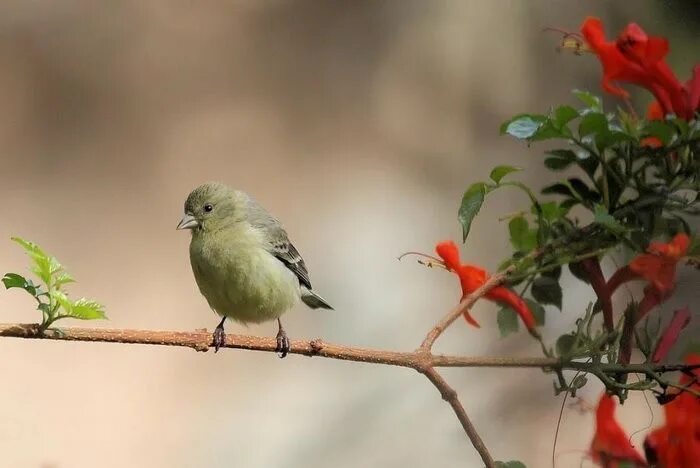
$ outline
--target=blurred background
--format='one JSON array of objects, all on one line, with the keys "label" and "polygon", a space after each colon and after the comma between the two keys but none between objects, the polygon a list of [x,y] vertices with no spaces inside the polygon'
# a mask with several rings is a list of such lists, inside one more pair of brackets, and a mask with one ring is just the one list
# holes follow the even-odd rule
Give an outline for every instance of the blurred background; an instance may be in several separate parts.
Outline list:
[{"label": "blurred background", "polygon": [[[428,329],[459,299],[458,282],[446,272],[395,259],[404,250],[431,252],[437,241],[460,236],[456,212],[463,190],[501,163],[524,166],[520,179],[536,187],[543,185],[542,146],[528,147],[497,135],[500,122],[521,111],[545,112],[551,105],[573,101],[570,88],[599,89],[600,69],[595,57],[556,53],[559,36],[541,30],[553,26],[575,31],[587,14],[602,16],[611,36],[630,20],[672,40],[670,63],[684,79],[698,56],[699,7],[696,1],[583,2],[565,1],[281,1],[200,2],[151,0],[117,2],[4,0],[0,10],[0,271],[26,272],[27,259],[8,237],[20,234],[57,256],[79,281],[70,291],[105,303],[110,320],[95,326],[176,330],[213,329],[218,320],[196,288],[187,257],[189,234],[175,231],[187,192],[206,180],[218,180],[249,192],[281,219],[307,262],[315,288],[337,308],[336,312],[310,311],[301,306],[284,317],[289,336],[396,350],[416,349]],[[482,466],[451,411],[427,380],[410,370],[291,356],[283,361],[271,354],[225,350],[217,354],[150,346],[31,341],[0,338],[1,466],[14,467],[425,467]],[[461,369],[445,371],[496,459],[521,459],[530,467],[551,466],[551,452],[561,401],[552,394],[552,376],[531,370]],[[476,309],[480,331],[457,322],[437,345],[438,351],[469,355],[540,355],[525,333],[499,340],[494,307],[483,302]],[[524,208],[519,193],[502,192],[491,197],[474,226],[462,258],[494,269],[507,253],[507,226],[497,216]],[[593,415],[566,407],[559,436],[557,467],[579,466],[591,439]],[[546,336],[552,340],[573,323],[575,313],[591,299],[591,290],[565,276],[568,315],[548,308]],[[35,321],[32,299],[15,290],[0,293],[1,322]],[[620,410],[625,427],[633,432],[663,421],[639,396]],[[681,272],[678,300],[697,304],[698,291]],[[231,323],[227,331],[274,336],[274,323],[246,328]],[[596,401],[601,387],[591,384],[581,393],[590,404]],[[651,99],[640,93],[640,109]]]}]

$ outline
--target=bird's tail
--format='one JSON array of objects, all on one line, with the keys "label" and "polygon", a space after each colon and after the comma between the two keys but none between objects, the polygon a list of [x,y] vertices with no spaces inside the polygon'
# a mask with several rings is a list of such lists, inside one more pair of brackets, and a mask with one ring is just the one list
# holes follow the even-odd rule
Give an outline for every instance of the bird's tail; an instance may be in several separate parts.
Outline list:
[{"label": "bird's tail", "polygon": [[333,307],[324,299],[313,291],[306,288],[301,288],[301,300],[308,306],[313,309],[321,308],[326,309],[333,310]]}]

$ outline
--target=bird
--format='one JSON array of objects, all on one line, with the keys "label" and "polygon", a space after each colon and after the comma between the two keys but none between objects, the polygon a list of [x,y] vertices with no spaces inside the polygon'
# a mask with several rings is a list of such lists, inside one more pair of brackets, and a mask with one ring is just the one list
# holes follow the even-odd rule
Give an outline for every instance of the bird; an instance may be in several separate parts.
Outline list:
[{"label": "bird", "polygon": [[258,323],[277,320],[276,352],[283,359],[290,350],[290,342],[279,318],[300,300],[313,309],[334,309],[331,305],[313,290],[305,262],[291,241],[281,223],[248,194],[218,182],[208,182],[199,186],[189,193],[184,204],[184,216],[177,226],[176,230],[190,230],[189,258],[194,277],[199,289],[211,308],[222,318],[213,333],[212,340],[216,353],[225,342],[224,323],[228,317],[243,324]]}]

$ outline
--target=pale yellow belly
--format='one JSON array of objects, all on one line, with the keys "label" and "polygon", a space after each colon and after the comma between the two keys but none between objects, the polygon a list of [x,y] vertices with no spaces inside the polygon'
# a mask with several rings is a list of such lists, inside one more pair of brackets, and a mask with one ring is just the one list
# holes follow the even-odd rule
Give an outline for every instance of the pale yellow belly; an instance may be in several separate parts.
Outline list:
[{"label": "pale yellow belly", "polygon": [[[234,244],[221,249],[212,249],[205,246],[191,246],[191,261],[194,275],[200,290],[213,310],[219,314],[243,323],[260,323],[278,318],[295,304],[300,297],[299,282],[295,275],[270,253],[259,247],[247,248]],[[197,256],[192,251],[192,247],[201,249]]]}]

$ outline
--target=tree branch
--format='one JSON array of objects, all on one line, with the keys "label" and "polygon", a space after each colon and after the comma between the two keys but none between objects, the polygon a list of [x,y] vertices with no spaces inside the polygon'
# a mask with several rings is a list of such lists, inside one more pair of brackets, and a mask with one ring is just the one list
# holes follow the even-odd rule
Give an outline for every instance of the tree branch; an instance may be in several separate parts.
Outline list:
[{"label": "tree branch", "polygon": [[[591,373],[599,377],[619,373],[659,373],[696,369],[699,365],[675,364],[637,364],[625,365],[614,363],[596,363],[573,361],[565,361],[555,358],[474,357],[434,354],[423,346],[414,351],[402,352],[354,347],[328,343],[320,339],[291,341],[290,354],[321,357],[339,360],[404,367],[413,369],[426,376],[440,392],[444,400],[450,404],[470,440],[487,467],[495,466],[493,460],[459,400],[457,394],[434,368],[450,367],[540,368],[553,371],[572,370]],[[30,339],[42,339],[63,341],[99,342],[187,347],[205,353],[212,345],[212,333],[204,329],[191,332],[90,328],[76,328],[50,329],[40,333],[38,324],[0,324],[0,336]],[[264,352],[275,352],[277,344],[274,338],[228,334],[223,347]],[[466,298],[430,332],[431,343],[458,317],[463,309],[470,306],[476,299],[476,295],[483,294],[501,281],[505,275],[496,275],[473,295]]]}]

